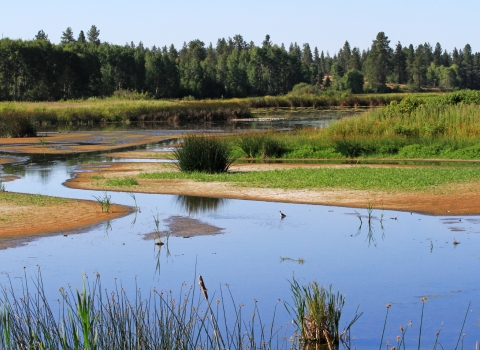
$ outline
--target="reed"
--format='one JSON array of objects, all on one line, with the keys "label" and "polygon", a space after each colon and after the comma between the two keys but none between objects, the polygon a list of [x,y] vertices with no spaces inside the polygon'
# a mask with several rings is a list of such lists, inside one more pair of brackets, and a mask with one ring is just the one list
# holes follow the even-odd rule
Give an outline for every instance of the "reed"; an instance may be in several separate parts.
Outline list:
[{"label": "reed", "polygon": [[189,134],[184,137],[180,146],[175,149],[174,156],[177,160],[178,169],[182,172],[194,172],[217,173],[227,172],[234,160],[231,154],[230,147],[225,141],[218,138],[201,135]]},{"label": "reed", "polygon": [[[319,345],[326,344],[329,350],[338,348],[341,337],[348,331],[347,329],[340,333],[339,328],[339,323],[343,307],[345,302],[345,298],[342,294],[333,292],[332,286],[328,289],[319,286],[316,281],[302,286],[294,277],[290,284],[293,301],[293,307],[286,303],[284,304],[288,312],[294,319],[293,321],[298,331],[300,343],[306,346]],[[349,329],[360,316],[357,314],[348,327]]]},{"label": "reed", "polygon": [[46,103],[28,103],[24,102],[6,103],[0,103],[0,124],[4,119],[17,122],[30,121],[33,125],[50,124],[75,124],[124,123],[140,121],[153,121],[162,122],[169,121],[173,122],[226,120],[230,118],[240,118],[251,117],[251,113],[247,107],[235,101],[175,101],[153,100],[127,100],[108,99],[104,100],[73,101]]},{"label": "reed", "polygon": [[104,192],[103,198],[102,196],[93,196],[97,201],[100,205],[102,213],[108,213],[111,205],[111,195],[108,195],[107,192]]},{"label": "reed", "polygon": [[[231,304],[225,299],[222,289],[218,300],[212,301],[203,298],[197,291],[195,284],[189,288],[182,287],[179,295],[154,289],[146,299],[138,288],[133,299],[129,299],[123,287],[116,284],[113,291],[104,290],[98,273],[92,284],[84,277],[81,291],[61,288],[57,307],[52,307],[45,293],[42,278],[39,272],[32,291],[26,275],[22,287],[22,295],[17,295],[12,285],[3,288],[0,294],[0,348],[9,350],[26,349],[203,349],[272,349],[276,347],[288,348],[288,341],[281,336],[274,325],[274,317],[271,324],[264,324],[261,320],[257,304],[255,304],[251,318],[243,319],[243,305],[236,306],[229,288],[228,293],[232,302],[233,313],[227,315],[227,308]],[[212,299],[216,296],[212,292]]]}]

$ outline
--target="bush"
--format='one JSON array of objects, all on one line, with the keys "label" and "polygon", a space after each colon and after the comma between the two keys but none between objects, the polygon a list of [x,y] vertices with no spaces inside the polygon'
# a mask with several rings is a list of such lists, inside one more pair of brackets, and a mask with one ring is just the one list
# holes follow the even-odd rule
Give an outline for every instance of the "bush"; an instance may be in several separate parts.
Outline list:
[{"label": "bush", "polygon": [[178,162],[177,164],[180,171],[185,172],[193,172],[195,171],[211,173],[227,172],[230,166],[233,162],[233,159],[230,154],[230,148],[226,142],[217,138],[191,134],[185,136],[180,147],[176,148],[174,152],[174,155]]}]

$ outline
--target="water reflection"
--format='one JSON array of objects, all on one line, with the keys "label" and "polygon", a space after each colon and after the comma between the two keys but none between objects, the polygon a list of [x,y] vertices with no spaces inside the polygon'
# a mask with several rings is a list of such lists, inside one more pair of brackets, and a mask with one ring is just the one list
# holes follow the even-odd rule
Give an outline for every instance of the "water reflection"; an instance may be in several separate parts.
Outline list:
[{"label": "water reflection", "polygon": [[201,197],[182,195],[178,195],[175,199],[176,204],[179,208],[187,213],[192,216],[195,216],[204,213],[214,212],[225,206],[228,200],[223,198],[207,197]]}]

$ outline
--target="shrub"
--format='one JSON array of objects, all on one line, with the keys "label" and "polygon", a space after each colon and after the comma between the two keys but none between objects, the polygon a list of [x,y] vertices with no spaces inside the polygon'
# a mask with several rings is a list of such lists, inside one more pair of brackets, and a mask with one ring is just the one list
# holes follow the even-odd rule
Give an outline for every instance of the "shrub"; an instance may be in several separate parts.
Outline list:
[{"label": "shrub", "polygon": [[211,173],[227,172],[234,159],[230,155],[230,148],[226,142],[217,138],[200,135],[191,134],[185,136],[180,147],[177,147],[174,152],[174,156],[178,162],[177,164],[180,171],[185,172],[193,172],[195,171]]}]

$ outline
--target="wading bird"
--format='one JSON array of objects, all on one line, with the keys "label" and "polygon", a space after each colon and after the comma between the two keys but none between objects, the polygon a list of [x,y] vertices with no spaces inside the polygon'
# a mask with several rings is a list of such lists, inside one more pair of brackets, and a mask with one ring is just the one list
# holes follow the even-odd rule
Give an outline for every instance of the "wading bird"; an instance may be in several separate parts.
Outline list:
[{"label": "wading bird", "polygon": [[280,215],[280,219],[282,219],[286,217],[286,215],[280,211],[279,210]]}]

